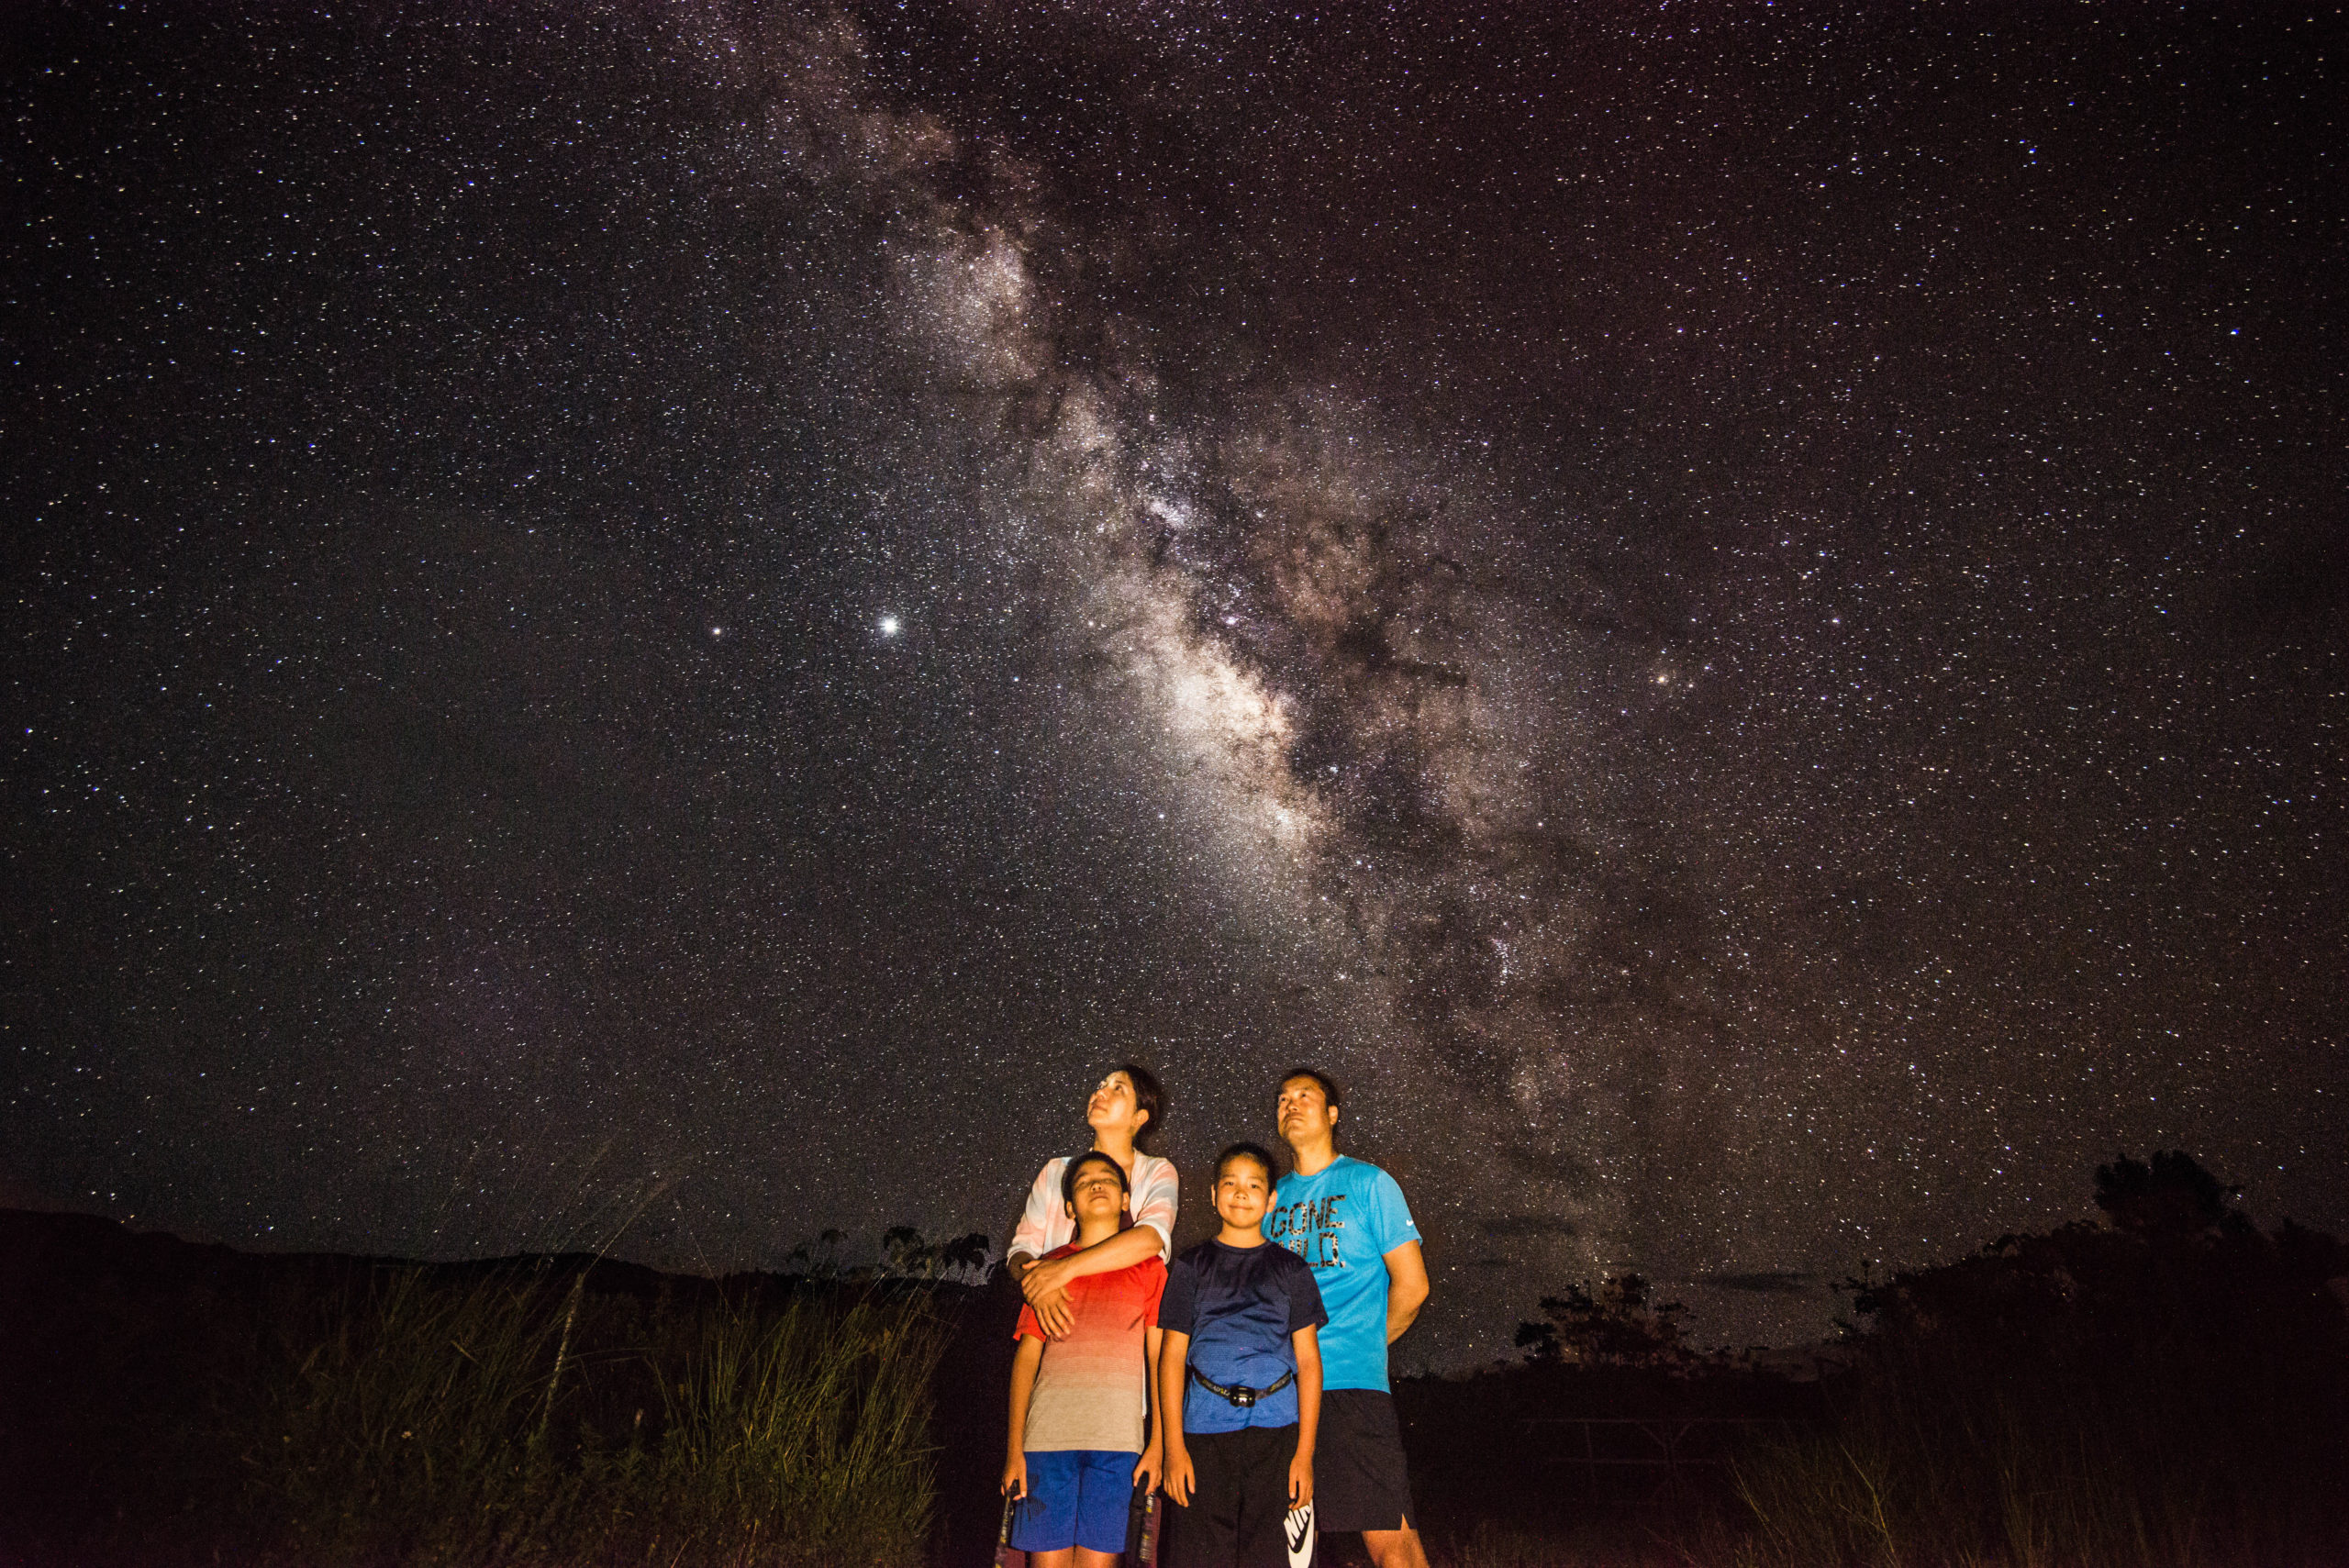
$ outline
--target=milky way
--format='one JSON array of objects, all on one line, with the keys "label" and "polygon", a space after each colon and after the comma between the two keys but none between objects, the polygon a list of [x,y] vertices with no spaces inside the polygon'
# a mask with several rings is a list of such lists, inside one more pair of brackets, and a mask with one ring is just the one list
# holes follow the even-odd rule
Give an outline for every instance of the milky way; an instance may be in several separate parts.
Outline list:
[{"label": "milky way", "polygon": [[11,64],[8,415],[7,1192],[248,1244],[452,1252],[597,1240],[672,1267],[771,1266],[822,1228],[1004,1231],[1035,1163],[1081,1139],[1081,1089],[1128,1052],[1169,1081],[1169,1145],[1193,1183],[1219,1142],[1266,1134],[1273,1074],[1310,1058],[1353,1083],[1352,1145],[1404,1178],[1438,1283],[1421,1360],[1489,1357],[1546,1287],[1627,1267],[1658,1277],[1722,1340],[1815,1334],[1861,1260],[1920,1261],[2087,1214],[2088,1169],[2120,1149],[2191,1148],[2271,1213],[2344,1225],[2340,907],[2344,486],[2337,26],[2276,17],[1600,7],[1466,23],[1434,6],[1329,17],[1172,6],[356,10],[250,22],[180,8],[37,12]]}]

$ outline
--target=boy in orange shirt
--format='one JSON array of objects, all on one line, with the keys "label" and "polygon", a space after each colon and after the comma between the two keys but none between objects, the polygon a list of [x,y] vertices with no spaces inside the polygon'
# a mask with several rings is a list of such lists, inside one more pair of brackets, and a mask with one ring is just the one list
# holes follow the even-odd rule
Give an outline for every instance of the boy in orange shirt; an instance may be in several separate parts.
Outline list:
[{"label": "boy in orange shirt", "polygon": [[[1155,1255],[1119,1270],[1074,1278],[1067,1285],[1073,1324],[1064,1337],[1048,1339],[1032,1306],[1021,1309],[1012,1375],[1004,1492],[1019,1498],[1008,1544],[1029,1552],[1031,1568],[1114,1568],[1124,1548],[1133,1488],[1159,1483],[1162,1446],[1159,1414],[1151,1396],[1149,1372],[1160,1351],[1157,1307],[1167,1277],[1164,1263]],[[1075,1239],[1043,1261],[1088,1248],[1117,1234],[1125,1219],[1129,1178],[1112,1156],[1096,1150],[1071,1160],[1063,1177],[1063,1200],[1075,1225]]]}]

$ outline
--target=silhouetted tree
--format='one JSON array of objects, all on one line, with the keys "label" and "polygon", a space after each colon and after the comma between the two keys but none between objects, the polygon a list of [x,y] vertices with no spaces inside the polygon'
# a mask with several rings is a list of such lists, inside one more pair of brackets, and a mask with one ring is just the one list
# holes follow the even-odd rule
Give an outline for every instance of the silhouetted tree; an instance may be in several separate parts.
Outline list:
[{"label": "silhouetted tree", "polygon": [[949,1273],[985,1273],[991,1246],[985,1232],[972,1232],[957,1239],[926,1243],[917,1229],[901,1225],[885,1231],[882,1240],[889,1273],[931,1280]]},{"label": "silhouetted tree", "polygon": [[812,1242],[802,1242],[786,1254],[785,1264],[797,1265],[798,1271],[814,1278],[831,1279],[840,1277],[842,1272],[839,1251],[847,1239],[846,1232],[836,1229],[827,1229]]},{"label": "silhouetted tree", "polygon": [[924,1243],[918,1229],[909,1226],[896,1226],[885,1231],[882,1240],[883,1250],[890,1272],[894,1273],[912,1273],[925,1271],[930,1249]]},{"label": "silhouetted tree", "polygon": [[985,1232],[973,1231],[957,1240],[938,1244],[938,1259],[942,1269],[964,1271],[974,1274],[985,1273],[989,1266],[991,1245]]},{"label": "silhouetted tree", "polygon": [[1679,1301],[1651,1305],[1651,1284],[1638,1273],[1602,1277],[1595,1292],[1581,1284],[1569,1285],[1563,1296],[1542,1298],[1540,1305],[1547,1321],[1520,1323],[1514,1341],[1531,1362],[1563,1362],[1591,1365],[1653,1366],[1675,1364],[1689,1358],[1679,1319],[1687,1308]]},{"label": "silhouetted tree", "polygon": [[[958,1238],[933,1242],[926,1240],[917,1228],[903,1225],[888,1228],[881,1237],[882,1261],[877,1272],[880,1275],[903,1279],[937,1280],[961,1275],[965,1283],[982,1282],[990,1269],[991,1246],[985,1233],[974,1231]],[[873,1278],[877,1271],[868,1266],[847,1267],[840,1254],[848,1238],[845,1231],[827,1229],[813,1241],[797,1244],[785,1257],[786,1269],[817,1280],[849,1281]]]},{"label": "silhouetted tree", "polygon": [[[1865,1462],[1869,1498],[1882,1498],[1894,1532],[1972,1561],[2349,1561],[2292,1545],[2335,1539],[2340,1528],[2324,1498],[2339,1491],[2340,1454],[2349,1451],[2349,1247],[2290,1222],[2268,1236],[2230,1202],[2237,1193],[2182,1151],[2123,1156],[2095,1173],[2095,1201],[2110,1223],[2076,1222],[2043,1234],[2006,1235],[1972,1257],[1849,1282],[1864,1327],[1835,1381],[1838,1429],[1768,1503],[1799,1512]],[[1881,1543],[1855,1539],[1810,1561],[1877,1561]],[[2137,1529],[2153,1533],[2127,1549],[2107,1543]],[[2209,1555],[2212,1537],[2235,1542],[2232,1551]]]},{"label": "silhouetted tree", "polygon": [[2175,1240],[2203,1234],[2242,1218],[2230,1203],[2241,1195],[2241,1188],[2224,1184],[2185,1151],[2153,1152],[2149,1164],[2121,1153],[2112,1164],[2097,1167],[2095,1203],[2115,1228],[2145,1237]]}]

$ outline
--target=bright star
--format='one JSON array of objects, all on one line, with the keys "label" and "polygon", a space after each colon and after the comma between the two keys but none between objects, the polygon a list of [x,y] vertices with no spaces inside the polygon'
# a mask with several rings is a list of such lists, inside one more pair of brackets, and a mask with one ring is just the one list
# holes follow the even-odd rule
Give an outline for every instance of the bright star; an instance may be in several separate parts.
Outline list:
[{"label": "bright star", "polygon": [[901,623],[898,617],[893,615],[883,615],[878,621],[878,631],[883,638],[895,638],[901,628]]}]

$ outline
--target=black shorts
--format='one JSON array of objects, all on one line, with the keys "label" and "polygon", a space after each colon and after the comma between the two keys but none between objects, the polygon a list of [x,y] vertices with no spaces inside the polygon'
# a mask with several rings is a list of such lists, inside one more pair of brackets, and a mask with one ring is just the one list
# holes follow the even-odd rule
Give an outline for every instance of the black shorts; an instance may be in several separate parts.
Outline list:
[{"label": "black shorts", "polygon": [[1291,1424],[1209,1434],[1187,1433],[1185,1443],[1193,1462],[1196,1487],[1188,1506],[1169,1504],[1163,1510],[1167,1568],[1286,1568],[1289,1561],[1284,1530],[1287,1508],[1287,1473],[1296,1452],[1298,1428]]},{"label": "black shorts", "polygon": [[1397,1418],[1390,1394],[1379,1390],[1342,1389],[1323,1392],[1314,1464],[1316,1527],[1321,1533],[1413,1529],[1415,1518]]}]

